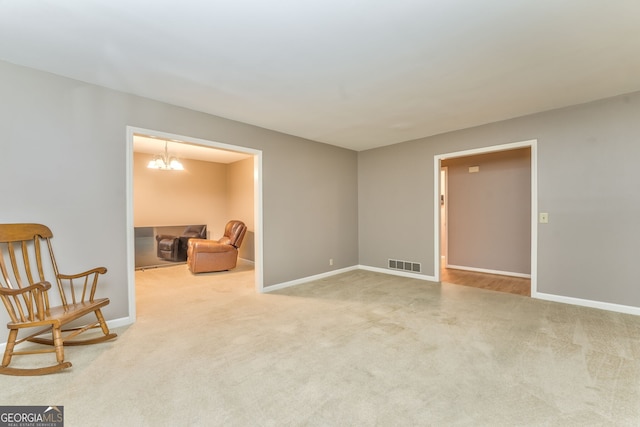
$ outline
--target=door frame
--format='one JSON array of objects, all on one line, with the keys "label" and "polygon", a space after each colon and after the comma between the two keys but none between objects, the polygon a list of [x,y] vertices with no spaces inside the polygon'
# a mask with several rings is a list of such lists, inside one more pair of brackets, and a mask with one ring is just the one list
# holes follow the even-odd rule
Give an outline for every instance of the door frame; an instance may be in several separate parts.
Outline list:
[{"label": "door frame", "polygon": [[[440,232],[439,237],[444,239],[440,241],[441,254],[440,252],[440,263],[444,257],[445,262],[445,266],[448,262],[448,166],[441,167],[441,171],[440,175],[441,181],[438,188],[440,192],[438,202],[440,205],[440,214],[445,216],[440,218],[441,227],[444,223],[444,232],[441,228]],[[444,185],[442,185],[442,177],[444,177]],[[442,250],[444,245],[444,252]]]},{"label": "door frame", "polygon": [[537,139],[498,145],[435,155],[434,160],[434,264],[435,280],[439,282],[441,274],[440,264],[441,260],[440,217],[440,181],[441,161],[447,159],[470,156],[529,147],[531,151],[531,261],[531,297],[537,297],[537,242],[538,230],[537,213],[538,209],[537,170]]},{"label": "door frame", "polygon": [[130,126],[126,126],[126,212],[127,260],[129,315],[129,319],[132,324],[136,319],[135,263],[135,249],[133,195],[133,140],[135,134],[139,134],[158,137],[163,139],[178,140],[189,144],[244,153],[253,156],[254,162],[253,172],[254,184],[254,225],[255,287],[257,292],[262,293],[264,288],[263,271],[263,207],[262,196],[263,192],[262,169],[262,151],[255,149],[175,134],[154,130]]}]

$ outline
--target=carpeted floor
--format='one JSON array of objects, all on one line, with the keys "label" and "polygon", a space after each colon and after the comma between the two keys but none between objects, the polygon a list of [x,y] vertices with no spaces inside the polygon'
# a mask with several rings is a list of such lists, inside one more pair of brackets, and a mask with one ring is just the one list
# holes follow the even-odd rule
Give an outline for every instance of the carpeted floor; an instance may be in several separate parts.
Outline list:
[{"label": "carpeted floor", "polygon": [[[640,425],[640,317],[531,299],[525,297],[448,284],[438,284],[359,270],[267,294],[255,294],[251,265],[243,264],[236,271],[192,276],[184,265],[136,272],[138,322],[119,330],[116,341],[87,347],[70,347],[65,352],[74,367],[61,373],[39,377],[0,377],[2,405],[64,405],[66,426],[598,426]],[[49,361],[54,355],[32,356]]]}]

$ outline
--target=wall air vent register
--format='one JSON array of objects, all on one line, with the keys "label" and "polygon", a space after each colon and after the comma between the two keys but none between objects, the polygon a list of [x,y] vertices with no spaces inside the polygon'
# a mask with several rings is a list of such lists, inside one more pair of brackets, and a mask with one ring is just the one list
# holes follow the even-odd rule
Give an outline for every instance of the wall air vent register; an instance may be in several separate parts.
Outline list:
[{"label": "wall air vent register", "polygon": [[388,267],[389,269],[405,271],[417,273],[421,272],[421,264],[413,262],[398,260],[394,260],[390,259],[388,261]]}]

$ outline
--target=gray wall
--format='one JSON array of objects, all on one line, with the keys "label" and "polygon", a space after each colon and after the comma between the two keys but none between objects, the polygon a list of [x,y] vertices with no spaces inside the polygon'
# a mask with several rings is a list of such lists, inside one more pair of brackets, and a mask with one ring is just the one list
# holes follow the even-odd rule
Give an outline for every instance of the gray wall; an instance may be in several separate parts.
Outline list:
[{"label": "gray wall", "polygon": [[[55,234],[54,245],[62,272],[71,273],[98,265],[105,265],[109,271],[103,282],[101,293],[110,297],[112,302],[105,312],[108,320],[128,316],[126,238],[126,125],[263,150],[263,171],[264,283],[268,286],[358,264],[357,237],[357,153],[205,114],[126,94],[0,61],[0,193],[3,197],[0,222],[40,222],[49,225]],[[335,258],[334,267],[328,264],[328,257]]]},{"label": "gray wall", "polygon": [[636,164],[640,154],[640,92],[358,153],[28,69],[0,61],[0,192],[3,201],[0,222],[43,222],[52,227],[61,270],[68,273],[103,264],[109,269],[102,291],[113,300],[105,315],[110,319],[128,316],[126,256],[126,125],[263,150],[264,280],[268,286],[358,264],[386,268],[388,258],[421,262],[425,275],[434,275],[434,217],[433,157],[438,154],[533,139],[538,139],[538,210],[550,213],[550,222],[538,228],[538,292],[640,307],[640,293],[635,272],[640,212],[640,170]]},{"label": "gray wall", "polygon": [[[531,274],[531,148],[518,149],[442,160],[441,165],[447,167],[448,251],[447,264],[460,267],[486,269],[506,273]],[[478,167],[478,172],[469,173],[469,167]]]},{"label": "gray wall", "polygon": [[637,165],[640,154],[640,92],[608,99],[389,146],[359,153],[359,243],[361,264],[383,268],[387,258],[402,257],[423,262],[423,274],[434,275],[434,205],[434,155],[534,139],[538,139],[538,211],[549,213],[549,224],[538,224],[538,292],[557,295],[640,307],[640,293],[635,266],[638,261],[637,245],[640,240],[640,190],[640,169]]}]

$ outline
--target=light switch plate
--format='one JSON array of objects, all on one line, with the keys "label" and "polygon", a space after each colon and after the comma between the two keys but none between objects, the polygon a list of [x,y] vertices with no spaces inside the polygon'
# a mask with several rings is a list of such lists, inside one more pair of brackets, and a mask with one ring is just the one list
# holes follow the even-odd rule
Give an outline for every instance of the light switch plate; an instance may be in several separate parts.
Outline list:
[{"label": "light switch plate", "polygon": [[549,217],[548,213],[539,213],[539,222],[542,223],[548,223],[549,221]]}]

